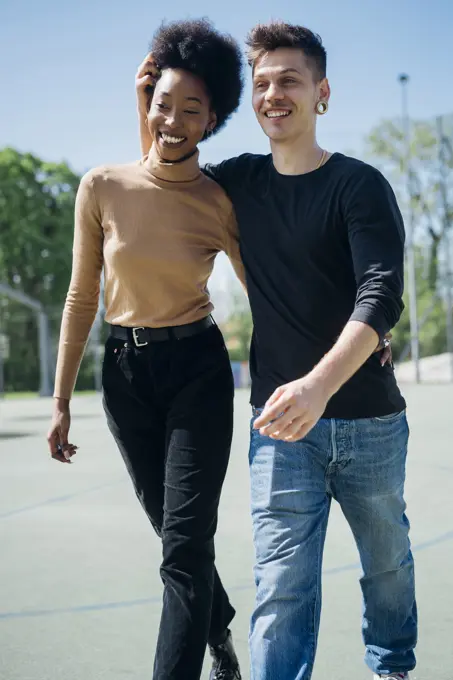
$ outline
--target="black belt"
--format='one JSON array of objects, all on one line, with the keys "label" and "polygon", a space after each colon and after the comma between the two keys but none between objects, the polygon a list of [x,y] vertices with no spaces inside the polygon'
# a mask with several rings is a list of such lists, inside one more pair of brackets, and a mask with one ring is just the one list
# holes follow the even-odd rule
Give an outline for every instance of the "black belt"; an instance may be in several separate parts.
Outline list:
[{"label": "black belt", "polygon": [[110,325],[110,336],[114,338],[130,342],[137,347],[143,347],[153,342],[160,342],[172,339],[184,339],[195,335],[216,324],[210,315],[198,321],[192,323],[179,326],[156,328],[136,327],[132,328],[114,325]]}]

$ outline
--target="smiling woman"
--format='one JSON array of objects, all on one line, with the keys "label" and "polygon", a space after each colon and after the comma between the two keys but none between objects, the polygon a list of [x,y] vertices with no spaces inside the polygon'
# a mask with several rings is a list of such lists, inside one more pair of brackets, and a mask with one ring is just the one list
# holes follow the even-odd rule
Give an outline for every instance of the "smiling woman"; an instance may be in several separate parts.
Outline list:
[{"label": "smiling woman", "polygon": [[166,69],[157,83],[151,102],[148,118],[148,122],[150,133],[154,141],[155,150],[163,160],[170,162],[186,158],[195,153],[198,144],[205,136],[213,131],[216,123],[216,115],[211,109],[211,102],[204,83],[199,77],[180,69]]},{"label": "smiling woman", "polygon": [[155,35],[151,43],[151,53],[159,72],[163,73],[166,69],[180,69],[197,77],[209,99],[211,111],[215,114],[216,121],[213,133],[219,132],[239,105],[243,89],[241,49],[231,36],[216,33],[207,19],[197,21],[177,22],[162,26]]},{"label": "smiling woman", "polygon": [[238,107],[243,89],[241,52],[235,41],[228,36],[212,33],[211,25],[205,19],[196,21],[177,22],[162,26],[151,41],[151,51],[139,69],[138,78],[141,95],[140,110],[141,138],[145,140],[142,149],[146,155],[154,140],[154,150],[163,158],[174,161],[193,153],[198,143],[219,132],[233,113]]},{"label": "smiling woman", "polygon": [[102,268],[104,272],[105,317],[112,330],[105,349],[103,372],[103,396],[108,425],[122,455],[140,501],[163,544],[162,576],[165,592],[153,677],[157,680],[199,680],[207,642],[214,660],[210,680],[233,680],[241,677],[228,626],[235,614],[214,566],[214,539],[220,495],[228,463],[231,445],[234,385],[228,354],[221,334],[211,316],[212,307],[207,286],[217,253],[225,250],[242,282],[245,278],[239,253],[237,228],[231,202],[219,185],[199,171],[197,145],[222,127],[238,105],[242,89],[242,62],[238,45],[229,37],[219,33],[206,21],[190,21],[163,26],[153,39],[154,60],[146,59],[142,80],[148,87],[141,117],[149,136],[145,157],[133,164],[96,168],[83,176],[77,195],[72,276],[63,316],[57,367],[54,415],[47,440],[53,459],[69,463],[77,448],[67,442],[70,423],[69,403],[83,352],[97,311]]}]

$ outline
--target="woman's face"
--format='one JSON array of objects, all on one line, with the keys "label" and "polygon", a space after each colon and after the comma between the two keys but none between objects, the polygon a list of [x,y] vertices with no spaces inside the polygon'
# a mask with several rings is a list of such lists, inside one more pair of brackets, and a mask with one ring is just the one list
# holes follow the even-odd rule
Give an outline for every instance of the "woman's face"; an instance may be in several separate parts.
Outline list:
[{"label": "woman's face", "polygon": [[214,113],[210,109],[210,101],[202,81],[196,76],[186,71],[179,69],[165,69],[156,85],[148,115],[148,126],[156,149],[161,158],[171,161],[175,161],[191,153],[202,139],[206,132],[215,126],[216,118]]}]

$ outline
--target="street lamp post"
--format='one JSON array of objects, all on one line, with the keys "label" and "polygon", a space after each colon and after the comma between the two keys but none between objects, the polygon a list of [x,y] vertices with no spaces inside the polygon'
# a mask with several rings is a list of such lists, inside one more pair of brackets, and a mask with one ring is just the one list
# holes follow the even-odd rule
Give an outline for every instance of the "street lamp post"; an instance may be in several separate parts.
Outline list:
[{"label": "street lamp post", "polygon": [[407,188],[409,208],[408,209],[408,217],[406,227],[406,252],[408,279],[409,311],[410,317],[411,354],[414,370],[415,382],[420,383],[419,340],[418,328],[417,307],[416,270],[415,262],[414,233],[415,223],[412,196],[411,147],[411,139],[410,120],[408,110],[408,105],[407,88],[410,77],[406,74],[400,74],[398,79],[401,85],[402,99],[402,115],[405,138],[406,151],[405,158],[405,166],[407,177]]},{"label": "street lamp post", "polygon": [[450,230],[451,232],[451,218],[449,204],[447,194],[447,179],[446,175],[447,171],[448,156],[453,159],[453,155],[450,147],[447,151],[445,140],[442,117],[440,115],[436,120],[437,127],[439,154],[439,183],[441,202],[443,217],[443,230],[446,288],[445,294],[446,312],[447,350],[449,357],[449,381],[453,383],[453,302],[452,287],[453,281],[452,272]]}]

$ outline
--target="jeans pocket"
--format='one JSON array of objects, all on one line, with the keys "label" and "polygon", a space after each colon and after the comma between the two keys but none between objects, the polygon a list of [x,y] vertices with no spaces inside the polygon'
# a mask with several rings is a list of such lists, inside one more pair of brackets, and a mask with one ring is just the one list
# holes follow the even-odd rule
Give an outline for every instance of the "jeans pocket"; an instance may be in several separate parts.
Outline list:
[{"label": "jeans pocket", "polygon": [[404,417],[406,413],[405,410],[398,412],[383,416],[375,417],[374,416],[373,420],[379,423],[393,423]]},{"label": "jeans pocket", "polygon": [[131,382],[133,378],[133,371],[131,363],[131,359],[133,355],[133,348],[126,344],[120,351],[117,361],[118,366],[121,371],[128,382]]},{"label": "jeans pocket", "polygon": [[118,375],[119,370],[126,378],[130,382],[132,376],[132,372],[130,363],[130,359],[132,351],[132,347],[128,344],[115,338],[109,338],[106,343],[105,348],[103,366],[103,374]]},{"label": "jeans pocket", "polygon": [[252,413],[254,418],[258,417],[263,411],[264,409],[264,407],[258,407],[252,406]]},{"label": "jeans pocket", "polygon": [[119,366],[121,366],[122,359],[126,349],[125,346],[124,346],[119,349],[120,350],[114,349],[113,351],[116,357],[116,364]]},{"label": "jeans pocket", "polygon": [[109,337],[106,342],[104,348],[104,353],[102,365],[102,380],[104,384],[104,378],[112,371],[114,364],[118,364],[119,358],[120,352],[121,354],[122,344],[117,340]]}]

